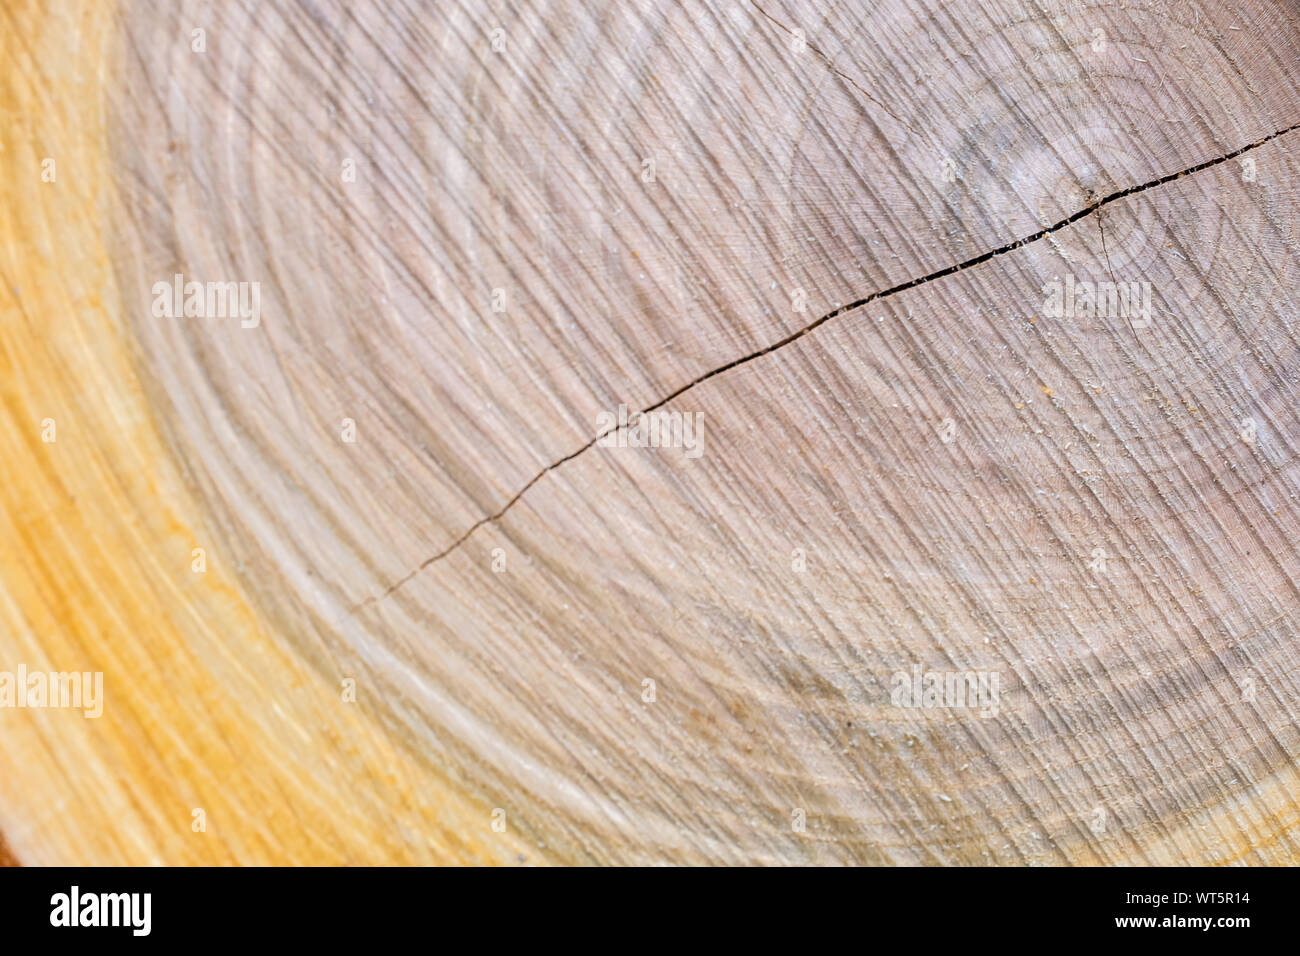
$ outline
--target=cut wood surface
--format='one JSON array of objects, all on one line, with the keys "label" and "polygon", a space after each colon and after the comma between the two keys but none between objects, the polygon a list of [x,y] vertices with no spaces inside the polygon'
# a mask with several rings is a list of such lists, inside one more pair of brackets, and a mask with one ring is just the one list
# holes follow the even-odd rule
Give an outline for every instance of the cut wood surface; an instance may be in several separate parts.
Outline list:
[{"label": "cut wood surface", "polygon": [[[1300,862],[1300,652],[1297,279],[1300,272],[1300,9],[1288,2],[702,2],[168,3],[19,0],[0,13],[0,457],[0,670],[103,672],[103,713],[0,707],[0,847],[20,863],[458,863],[1272,864]],[[158,288],[176,283],[257,283],[257,315],[160,315]],[[994,707],[909,705],[897,694],[927,673],[996,679]],[[1084,282],[1132,293],[1151,311],[1084,308],[1053,295]],[[681,447],[635,447],[641,411],[690,426]]]}]

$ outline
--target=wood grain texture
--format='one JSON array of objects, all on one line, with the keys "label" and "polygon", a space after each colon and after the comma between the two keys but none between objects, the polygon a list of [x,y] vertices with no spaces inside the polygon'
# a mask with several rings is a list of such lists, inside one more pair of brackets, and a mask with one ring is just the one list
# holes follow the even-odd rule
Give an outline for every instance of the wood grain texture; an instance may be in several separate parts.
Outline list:
[{"label": "wood grain texture", "polygon": [[[3,13],[3,418],[1,663],[105,672],[104,717],[0,709],[0,829],[20,862],[464,862],[1005,864],[1295,863],[1300,849],[1296,418],[1300,20],[1292,2],[1109,4],[1048,2],[624,3],[81,2],[18,3]],[[179,274],[201,282],[259,282],[261,322],[156,315],[154,284]],[[898,707],[890,686],[911,668],[999,675],[999,713]],[[702,455],[600,443],[601,418],[621,406],[702,416]],[[1043,290],[1060,278],[1149,284],[1154,318],[1051,316]]]},{"label": "wood grain texture", "polygon": [[[0,710],[0,802],[5,838],[20,863],[43,864],[514,861],[520,848],[511,834],[492,834],[476,824],[487,815],[445,777],[418,763],[359,710],[339,705],[339,694],[260,621],[246,599],[232,567],[214,547],[204,576],[191,573],[191,549],[211,536],[190,487],[165,447],[133,365],[106,244],[111,235],[102,207],[110,189],[100,71],[118,32],[109,8],[92,3],[50,9],[34,3],[11,6],[4,14],[4,187],[3,380],[4,658],[6,668],[103,671],[106,701],[98,721],[67,710]],[[35,188],[47,150],[58,158],[56,188]],[[56,442],[41,442],[41,422],[55,419]],[[194,809],[206,812],[206,832],[193,831]]]}]

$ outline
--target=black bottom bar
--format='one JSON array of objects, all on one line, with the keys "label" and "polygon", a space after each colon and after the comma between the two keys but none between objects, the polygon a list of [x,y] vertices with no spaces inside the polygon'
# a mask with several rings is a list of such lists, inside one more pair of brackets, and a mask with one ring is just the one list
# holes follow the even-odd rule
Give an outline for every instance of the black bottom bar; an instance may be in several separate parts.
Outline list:
[{"label": "black bottom bar", "polygon": [[6,943],[67,941],[116,944],[288,942],[331,946],[412,938],[436,945],[461,939],[503,942],[630,942],[669,938],[673,942],[759,943],[770,946],[786,936],[812,947],[847,934],[868,946],[894,939],[948,943],[1125,940],[1136,944],[1183,945],[1195,938],[1219,946],[1258,941],[1293,925],[1295,874],[1282,869],[1208,869],[758,870],[723,872],[698,870],[562,871],[547,874],[453,869],[170,869],[0,869],[0,918]]}]

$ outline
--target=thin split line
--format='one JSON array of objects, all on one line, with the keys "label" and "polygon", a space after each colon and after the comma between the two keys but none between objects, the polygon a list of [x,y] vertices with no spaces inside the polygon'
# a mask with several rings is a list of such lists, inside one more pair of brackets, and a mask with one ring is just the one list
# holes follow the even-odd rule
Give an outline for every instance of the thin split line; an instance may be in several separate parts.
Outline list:
[{"label": "thin split line", "polygon": [[[1300,128],[1298,123],[1224,155],[1145,183],[1114,192],[1089,204],[1063,220],[1030,235],[964,261],[876,292],[830,311],[813,322],[771,344],[704,373],[628,419],[629,425],[644,415],[657,410],[703,382],[776,351],[802,338],[838,316],[894,295],[961,272],[1040,240],[1078,221],[1112,203],[1230,161]],[[498,521],[545,475],[585,452],[607,435],[618,430],[616,426],[598,434],[576,450],[553,462],[534,476],[497,511],[477,521],[448,546],[423,562],[376,597],[368,597],[353,608],[352,612],[390,596],[431,565],[447,557],[484,525]]]}]

